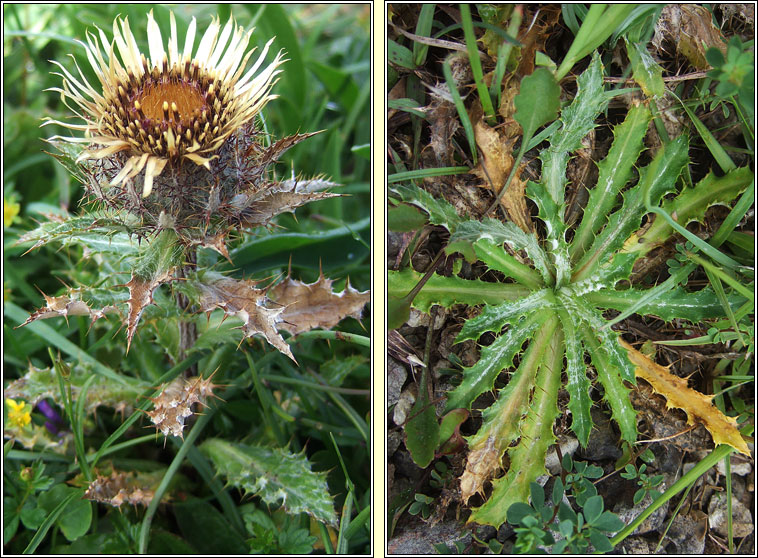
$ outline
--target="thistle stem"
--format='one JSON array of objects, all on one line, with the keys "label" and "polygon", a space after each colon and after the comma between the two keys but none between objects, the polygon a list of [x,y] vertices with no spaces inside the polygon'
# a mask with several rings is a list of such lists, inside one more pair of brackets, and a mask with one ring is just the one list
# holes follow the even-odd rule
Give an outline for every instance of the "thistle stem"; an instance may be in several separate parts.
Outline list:
[{"label": "thistle stem", "polygon": [[[198,336],[195,322],[188,316],[182,316],[179,321],[179,333],[180,337],[179,341],[178,360],[182,361],[187,358],[189,352],[196,342]],[[196,249],[192,248],[187,253],[186,264],[178,269],[177,274],[177,278],[181,279],[186,278],[191,269],[195,267],[196,263]],[[177,291],[175,295],[177,304],[184,314],[190,311],[190,302],[187,296]],[[198,370],[197,363],[195,363],[185,371],[183,376],[187,377],[198,375]]]}]

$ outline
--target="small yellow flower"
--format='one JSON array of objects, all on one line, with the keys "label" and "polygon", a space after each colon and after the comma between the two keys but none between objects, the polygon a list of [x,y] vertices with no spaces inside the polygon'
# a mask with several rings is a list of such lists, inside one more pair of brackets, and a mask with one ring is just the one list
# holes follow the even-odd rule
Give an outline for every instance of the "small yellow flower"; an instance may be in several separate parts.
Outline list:
[{"label": "small yellow flower", "polygon": [[20,209],[20,205],[13,201],[4,198],[4,227],[9,227],[13,225],[14,220],[19,213]]},{"label": "small yellow flower", "polygon": [[26,402],[22,401],[19,403],[12,399],[6,399],[6,404],[8,408],[8,419],[12,425],[22,428],[28,425],[31,421],[31,408],[24,410]]}]

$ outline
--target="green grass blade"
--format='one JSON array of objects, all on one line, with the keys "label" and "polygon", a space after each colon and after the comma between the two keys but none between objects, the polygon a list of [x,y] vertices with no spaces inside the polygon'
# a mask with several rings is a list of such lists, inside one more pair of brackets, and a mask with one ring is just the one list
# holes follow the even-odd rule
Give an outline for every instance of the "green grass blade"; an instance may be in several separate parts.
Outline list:
[{"label": "green grass blade", "polygon": [[754,293],[752,287],[748,287],[742,284],[728,273],[710,262],[691,252],[686,252],[686,254],[693,262],[702,266],[734,289],[739,293],[752,301],[754,300]]},{"label": "green grass blade", "polygon": [[[116,382],[127,385],[133,385],[135,380],[119,374],[96,359],[61,335],[49,326],[41,322],[33,322],[23,327],[44,339],[50,345],[57,348],[62,352],[74,358],[91,365],[96,372]],[[28,316],[28,313],[11,302],[5,302],[4,307],[5,315],[10,317],[15,320],[20,324],[24,322]]]},{"label": "green grass blade", "polygon": [[669,500],[686,488],[692,485],[704,474],[721,460],[727,457],[735,450],[730,446],[723,444],[716,447],[713,451],[679,479],[628,525],[613,537],[611,539],[611,544],[615,546],[630,535],[653,513],[660,508]]},{"label": "green grass blade", "polygon": [[42,524],[37,530],[29,543],[22,553],[27,554],[33,554],[39,545],[44,539],[48,531],[55,523],[65,510],[68,505],[75,500],[83,497],[84,489],[77,492],[73,492],[67,497],[47,516]]},{"label": "green grass blade", "polygon": [[740,341],[745,345],[746,343],[740,332],[740,330],[732,308],[728,300],[721,281],[715,273],[707,268],[703,268],[713,289],[717,296],[720,303]]},{"label": "green grass blade", "polygon": [[153,498],[146,511],[143,519],[140,525],[138,539],[138,552],[145,555],[148,546],[150,527],[162,499],[174,477],[178,473],[179,469],[188,453],[194,446],[195,441],[212,418],[215,412],[215,407],[211,407],[206,409],[203,415],[199,417],[186,436],[183,441],[179,442],[172,438],[173,443],[179,446],[179,448],[171,462],[154,494]]},{"label": "green grass blade", "polygon": [[412,180],[440,176],[445,176],[470,173],[471,171],[470,167],[459,166],[455,167],[441,167],[415,170],[392,174],[388,176],[387,180],[388,184],[392,184]]},{"label": "green grass blade", "polygon": [[399,44],[391,39],[387,39],[388,49],[388,58],[389,62],[410,70],[414,70],[417,66],[414,62],[412,51],[406,47]]},{"label": "green grass blade", "polygon": [[461,18],[470,65],[483,110],[488,119],[494,119],[495,113],[490,95],[484,82],[480,57],[471,17],[470,8],[469,4],[461,4],[460,7]]},{"label": "green grass blade", "polygon": [[722,171],[726,173],[737,168],[736,166],[726,151],[708,129],[685,103],[677,96],[672,92],[671,94],[679,101],[695,127],[711,154],[719,165]]},{"label": "green grass blade", "polygon": [[462,99],[458,90],[458,86],[452,76],[452,72],[449,58],[443,64],[443,75],[456,108],[468,142],[472,157],[473,166],[478,163],[478,157],[473,126],[469,117]]},{"label": "green grass blade", "polygon": [[614,4],[609,6],[604,4],[593,4],[583,22],[567,54],[556,73],[556,77],[559,81],[566,75],[576,62],[593,51],[607,39],[635,8],[635,4]]},{"label": "green grass blade", "polygon": [[[423,4],[420,10],[416,27],[415,34],[422,37],[427,37],[431,34],[432,25],[434,21],[434,13],[436,8],[436,4]],[[423,66],[426,61],[429,45],[421,43],[414,42],[413,49],[413,61],[416,66]]]}]

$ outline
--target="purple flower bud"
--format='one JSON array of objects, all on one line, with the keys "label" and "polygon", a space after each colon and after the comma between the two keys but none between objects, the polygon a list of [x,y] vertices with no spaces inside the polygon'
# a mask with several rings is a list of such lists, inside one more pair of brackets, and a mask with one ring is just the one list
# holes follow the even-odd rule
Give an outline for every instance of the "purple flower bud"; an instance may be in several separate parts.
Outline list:
[{"label": "purple flower bud", "polygon": [[47,400],[40,400],[36,406],[37,409],[49,420],[45,422],[45,426],[51,434],[58,434],[61,426],[63,425],[63,421],[60,415]]}]

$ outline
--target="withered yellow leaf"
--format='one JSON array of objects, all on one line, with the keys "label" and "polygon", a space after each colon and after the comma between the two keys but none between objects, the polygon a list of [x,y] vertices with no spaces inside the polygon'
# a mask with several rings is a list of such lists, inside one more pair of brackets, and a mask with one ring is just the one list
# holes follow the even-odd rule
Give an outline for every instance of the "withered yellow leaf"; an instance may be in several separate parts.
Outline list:
[{"label": "withered yellow leaf", "polygon": [[750,455],[749,448],[737,428],[737,420],[724,414],[711,403],[712,396],[707,396],[692,389],[687,385],[687,381],[670,373],[667,368],[656,363],[619,338],[620,344],[627,350],[630,360],[636,367],[635,374],[649,383],[655,392],[665,397],[667,401],[667,408],[679,408],[686,412],[689,424],[702,423],[711,434],[715,445],[726,444],[746,455]]},{"label": "withered yellow leaf", "polygon": [[[480,116],[474,125],[474,132],[477,145],[482,154],[482,158],[473,172],[482,179],[485,186],[490,188],[496,196],[505,184],[514,162],[512,152],[515,138],[510,138],[498,130],[487,125]],[[532,229],[524,195],[526,182],[520,178],[520,172],[517,172],[500,202],[510,219],[520,228],[526,232],[531,232]]]}]

